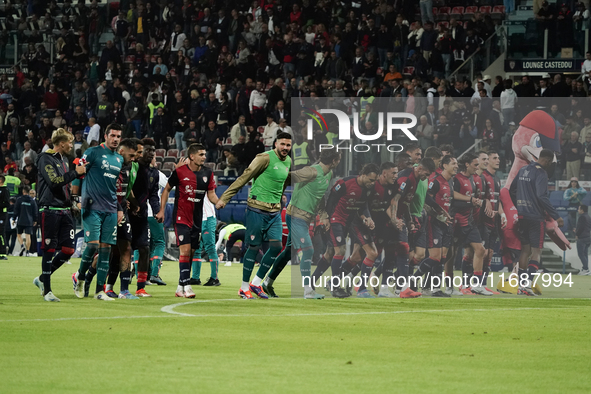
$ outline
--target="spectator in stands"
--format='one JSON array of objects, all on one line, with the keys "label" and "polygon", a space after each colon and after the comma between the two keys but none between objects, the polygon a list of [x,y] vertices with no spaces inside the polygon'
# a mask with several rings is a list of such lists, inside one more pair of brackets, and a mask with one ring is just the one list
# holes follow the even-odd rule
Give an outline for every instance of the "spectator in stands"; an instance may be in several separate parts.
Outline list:
[{"label": "spectator in stands", "polygon": [[145,112],[145,108],[144,99],[141,91],[136,91],[129,101],[125,104],[125,113],[127,120],[127,122],[131,123],[134,130],[137,138],[142,138],[142,120]]},{"label": "spectator in stands", "polygon": [[221,141],[221,137],[216,125],[212,119],[208,124],[208,126],[203,133],[202,142],[206,149],[206,162],[217,163],[218,157],[218,153]]},{"label": "spectator in stands", "polygon": [[278,125],[274,122],[273,117],[270,113],[267,117],[267,123],[264,128],[263,137],[263,141],[267,150],[271,149],[274,141],[277,134]]},{"label": "spectator in stands", "polygon": [[571,209],[569,212],[570,224],[569,232],[571,232],[571,236],[573,235],[574,231],[577,227],[576,225],[577,217],[577,209],[588,192],[585,189],[581,187],[578,181],[578,177],[570,177],[570,184],[569,188],[565,191],[563,196],[564,200],[568,201]]},{"label": "spectator in stands", "polygon": [[566,163],[566,177],[570,179],[574,177],[580,176],[581,160],[585,153],[584,152],[582,144],[579,141],[579,134],[575,132],[570,133],[570,137],[569,141],[564,144],[562,148],[563,158]]},{"label": "spectator in stands", "polygon": [[15,163],[10,155],[7,155],[3,158],[5,158],[5,162],[6,164],[4,167],[4,171],[2,171],[6,174],[8,174],[10,169],[17,171],[18,169],[16,163]]},{"label": "spectator in stands", "polygon": [[563,126],[562,141],[563,139],[562,143],[565,143],[571,137],[571,133],[575,132],[579,133],[581,129],[580,125],[576,123],[573,117],[568,117],[566,120],[566,125]]},{"label": "spectator in stands", "polygon": [[417,128],[416,135],[419,140],[419,144],[423,150],[424,150],[433,145],[433,135],[434,127],[428,123],[428,119],[426,115],[422,115],[420,118],[420,124]]},{"label": "spectator in stands", "polygon": [[101,100],[97,103],[96,107],[95,112],[97,118],[97,122],[102,130],[105,130],[107,125],[111,122],[111,113],[113,109],[113,104],[109,101],[107,93],[103,92],[101,95]]},{"label": "spectator in stands", "polygon": [[265,151],[265,145],[260,140],[260,133],[254,131],[249,134],[249,140],[247,144],[246,142],[246,147],[245,166],[248,166],[256,156],[256,155]]},{"label": "spectator in stands", "polygon": [[94,141],[100,142],[100,133],[101,129],[99,125],[96,123],[96,119],[93,117],[89,119],[89,123],[90,129],[88,134],[87,141],[89,145]]},{"label": "spectator in stands", "polygon": [[227,148],[223,148],[223,160],[222,164],[224,169],[224,176],[229,176],[231,171],[234,173],[233,176],[239,176],[238,168],[240,167],[240,163],[232,151]]},{"label": "spectator in stands", "polygon": [[168,143],[168,139],[170,130],[172,130],[172,122],[169,115],[164,112],[164,107],[157,107],[156,113],[152,120],[151,128],[154,135],[154,140],[156,144],[156,149],[160,149],[162,145],[162,147],[167,150],[169,146]]},{"label": "spectator in stands", "polygon": [[201,143],[202,139],[201,131],[196,128],[196,123],[193,119],[189,123],[189,127],[184,132],[182,141],[182,145],[177,145],[177,149],[180,146],[182,146],[182,150],[187,149],[188,146],[194,143]]},{"label": "spectator in stands", "polygon": [[37,177],[38,173],[37,168],[34,163],[28,156],[24,160],[25,165],[21,173],[24,177],[24,179],[23,183],[32,187],[37,181]]},{"label": "spectator in stands", "polygon": [[591,275],[588,264],[589,248],[591,244],[591,218],[588,214],[588,205],[581,204],[578,208],[579,219],[576,228],[576,240],[578,256],[582,263],[582,269],[579,273],[579,275]]},{"label": "spectator in stands", "polygon": [[244,115],[240,115],[238,119],[238,123],[233,126],[231,130],[230,134],[232,145],[238,144],[238,140],[240,136],[244,136],[246,139],[247,133],[246,119]]},{"label": "spectator in stands", "polygon": [[36,163],[37,159],[37,154],[33,149],[32,151],[30,142],[26,141],[24,143],[24,148],[22,158],[21,170],[25,167],[27,158],[29,159],[31,163]]},{"label": "spectator in stands", "polygon": [[501,110],[503,114],[504,121],[503,126],[506,128],[510,122],[514,121],[515,115],[515,107],[517,103],[518,99],[517,95],[513,89],[513,81],[509,79],[504,81],[504,89],[500,95],[500,100]]},{"label": "spectator in stands", "polygon": [[238,175],[241,175],[245,168],[247,163],[247,149],[245,141],[246,141],[246,136],[240,135],[237,140],[237,143],[233,145],[231,150],[233,154],[236,158],[238,162]]},{"label": "spectator in stands", "polygon": [[83,135],[82,131],[76,131],[74,136],[74,140],[72,142],[72,148],[69,154],[70,157],[76,157],[76,150],[80,150],[82,154],[88,149],[89,145],[87,141],[83,139]]}]

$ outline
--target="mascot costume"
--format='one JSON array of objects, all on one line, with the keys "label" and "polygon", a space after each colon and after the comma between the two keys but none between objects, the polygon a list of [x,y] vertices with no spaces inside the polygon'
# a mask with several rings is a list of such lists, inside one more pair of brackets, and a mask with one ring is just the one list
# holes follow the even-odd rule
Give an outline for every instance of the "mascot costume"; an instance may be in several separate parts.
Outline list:
[{"label": "mascot costume", "polygon": [[[550,114],[540,110],[534,110],[524,117],[514,135],[512,142],[512,147],[515,157],[513,164],[508,176],[506,183],[500,192],[500,198],[507,220],[507,225],[502,231],[502,241],[503,259],[511,259],[512,263],[516,261],[515,256],[521,249],[521,245],[517,230],[518,222],[517,210],[510,196],[509,189],[519,170],[538,158],[542,149],[547,149],[560,153],[560,144],[561,130]],[[570,244],[558,226],[555,220],[547,216],[546,223],[546,234],[563,250],[570,249]],[[517,288],[511,287],[506,279],[504,283],[499,282],[496,288],[500,291],[517,294]],[[538,294],[541,294],[541,289],[537,285],[531,289]]]}]

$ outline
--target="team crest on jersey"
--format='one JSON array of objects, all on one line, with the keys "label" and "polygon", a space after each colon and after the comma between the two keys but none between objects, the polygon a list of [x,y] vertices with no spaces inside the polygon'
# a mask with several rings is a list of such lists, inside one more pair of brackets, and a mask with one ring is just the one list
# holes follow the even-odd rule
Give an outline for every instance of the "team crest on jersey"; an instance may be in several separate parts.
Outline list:
[{"label": "team crest on jersey", "polygon": [[255,239],[255,235],[251,235],[250,237],[252,241],[253,240]]},{"label": "team crest on jersey", "polygon": [[366,241],[368,239],[367,235],[363,235],[363,237]]},{"label": "team crest on jersey", "polygon": [[154,182],[154,178],[152,177],[150,177],[149,182],[152,183]]},{"label": "team crest on jersey", "polygon": [[179,235],[179,240],[182,241],[183,241],[184,237],[184,235]]},{"label": "team crest on jersey", "polygon": [[90,231],[86,231],[85,235],[88,237],[90,236]]},{"label": "team crest on jersey", "polygon": [[434,239],[433,241],[435,245],[437,245],[439,240],[438,239]]},{"label": "team crest on jersey", "polygon": [[305,241],[304,238],[301,238],[300,240],[302,244],[306,242]]},{"label": "team crest on jersey", "polygon": [[48,245],[51,243],[51,239],[47,238],[49,239],[45,239],[45,244]]},{"label": "team crest on jersey", "polygon": [[205,176],[203,176],[202,180],[203,178],[203,182],[207,182],[207,177]]},{"label": "team crest on jersey", "polygon": [[336,237],[337,242],[341,242],[341,237],[339,236]]},{"label": "team crest on jersey", "polygon": [[120,159],[117,157],[116,159],[118,163],[120,163]]}]

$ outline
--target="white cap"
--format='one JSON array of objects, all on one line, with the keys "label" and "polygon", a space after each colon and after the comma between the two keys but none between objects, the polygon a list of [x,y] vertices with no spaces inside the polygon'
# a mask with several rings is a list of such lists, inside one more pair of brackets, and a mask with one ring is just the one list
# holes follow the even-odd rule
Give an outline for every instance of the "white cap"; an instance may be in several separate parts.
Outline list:
[{"label": "white cap", "polygon": [[484,75],[483,79],[484,81],[488,80],[492,80],[491,76],[489,75]]}]

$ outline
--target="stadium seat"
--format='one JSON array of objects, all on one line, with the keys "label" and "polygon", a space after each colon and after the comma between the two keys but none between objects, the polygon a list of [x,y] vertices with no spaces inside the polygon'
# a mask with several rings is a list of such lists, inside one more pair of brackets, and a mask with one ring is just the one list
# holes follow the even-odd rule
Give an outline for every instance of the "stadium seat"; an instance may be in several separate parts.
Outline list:
[{"label": "stadium seat", "polygon": [[167,152],[167,156],[169,156],[177,158],[179,157],[179,153],[178,149],[169,149]]},{"label": "stadium seat", "polygon": [[188,150],[184,149],[180,152],[180,156],[178,157],[185,158],[186,156],[187,151]]},{"label": "stadium seat", "polygon": [[446,30],[449,26],[449,22],[447,21],[441,21],[437,23],[437,27],[441,32],[443,28],[446,28]]},{"label": "stadium seat", "polygon": [[158,157],[164,158],[166,155],[166,150],[164,149],[156,149],[155,152],[155,156]]},{"label": "stadium seat", "polygon": [[164,162],[162,166],[162,171],[168,170],[172,172],[173,171],[175,170],[175,163],[173,162]]},{"label": "stadium seat", "polygon": [[503,6],[498,5],[493,7],[491,17],[494,19],[501,19],[504,17],[505,11],[505,7]]},{"label": "stadium seat", "polygon": [[464,29],[467,30],[469,21],[465,21],[463,25]]},{"label": "stadium seat", "polygon": [[245,201],[248,199],[248,196],[250,189],[246,186],[239,190],[235,197],[234,197],[236,200]]},{"label": "stadium seat", "polygon": [[156,168],[160,170],[161,170],[162,164],[162,162],[158,162],[157,160],[156,164]]},{"label": "stadium seat", "polygon": [[224,222],[228,223],[232,222],[232,209],[228,209],[229,207],[228,208],[217,210],[217,215],[219,220]]},{"label": "stadium seat", "polygon": [[465,11],[463,15],[463,20],[467,20],[471,19],[474,14],[474,13],[478,11],[478,7],[476,6],[469,6],[465,8]]},{"label": "stadium seat", "polygon": [[232,209],[232,218],[234,222],[243,223],[245,223],[246,211],[247,205],[245,204],[235,204]]},{"label": "stadium seat", "polygon": [[164,158],[159,156],[156,156],[155,158],[156,162],[161,164],[162,163]]},{"label": "stadium seat", "polygon": [[479,10],[482,14],[486,15],[491,13],[492,7],[490,6],[481,6]]},{"label": "stadium seat", "polygon": [[216,189],[216,194],[220,195],[224,193],[228,188],[230,186],[226,185],[218,185]]},{"label": "stadium seat", "polygon": [[415,67],[407,66],[409,67],[404,67],[403,71],[403,75],[408,75],[410,76],[414,74]]},{"label": "stadium seat", "polygon": [[162,173],[168,178],[171,176],[172,172],[172,170],[164,169],[162,169]]},{"label": "stadium seat", "polygon": [[450,18],[461,19],[464,13],[464,7],[458,6],[457,7],[453,7],[453,8],[450,14]]},{"label": "stadium seat", "polygon": [[173,164],[177,162],[177,158],[175,157],[168,156],[163,159],[163,163],[173,163]]},{"label": "stadium seat", "polygon": [[204,165],[205,166],[211,169],[212,171],[215,170],[216,166],[216,163],[211,162],[208,162],[204,163]]},{"label": "stadium seat", "polygon": [[450,12],[450,7],[440,7],[438,12],[436,16],[435,14],[434,17],[436,20],[442,21],[445,20],[449,20]]}]

